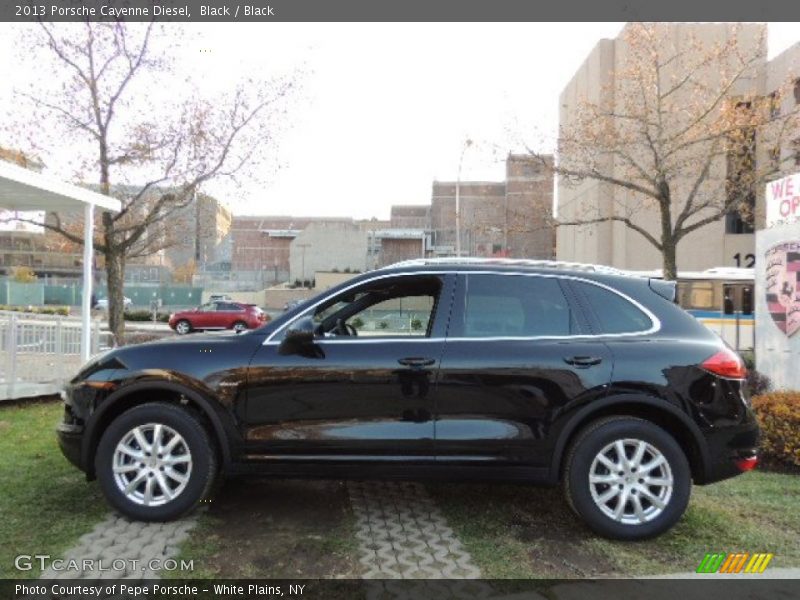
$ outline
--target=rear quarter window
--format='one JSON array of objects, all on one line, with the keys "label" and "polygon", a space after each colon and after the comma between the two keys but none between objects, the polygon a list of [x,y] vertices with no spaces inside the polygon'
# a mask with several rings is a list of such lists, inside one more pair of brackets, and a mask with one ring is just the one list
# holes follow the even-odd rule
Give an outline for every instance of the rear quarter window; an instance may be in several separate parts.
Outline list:
[{"label": "rear quarter window", "polygon": [[583,282],[573,282],[590,307],[598,322],[600,329],[599,334],[614,334],[643,332],[652,328],[653,323],[649,316],[629,300],[615,292],[600,286]]}]

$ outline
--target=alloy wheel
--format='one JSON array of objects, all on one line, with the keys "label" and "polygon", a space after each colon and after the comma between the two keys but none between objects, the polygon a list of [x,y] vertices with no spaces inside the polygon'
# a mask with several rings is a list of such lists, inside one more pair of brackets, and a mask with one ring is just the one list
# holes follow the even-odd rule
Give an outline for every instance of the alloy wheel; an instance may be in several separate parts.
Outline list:
[{"label": "alloy wheel", "polygon": [[615,521],[631,525],[645,523],[653,520],[663,513],[672,498],[675,482],[669,462],[661,451],[650,443],[637,439],[626,438],[613,441],[601,449],[592,462],[589,472],[589,479],[591,496],[597,507],[607,516]]},{"label": "alloy wheel", "polygon": [[143,506],[161,506],[173,500],[183,492],[190,479],[193,465],[191,453],[186,441],[175,429],[160,423],[148,423],[135,427],[125,434],[115,448],[112,465],[114,480],[118,488],[130,501]]}]

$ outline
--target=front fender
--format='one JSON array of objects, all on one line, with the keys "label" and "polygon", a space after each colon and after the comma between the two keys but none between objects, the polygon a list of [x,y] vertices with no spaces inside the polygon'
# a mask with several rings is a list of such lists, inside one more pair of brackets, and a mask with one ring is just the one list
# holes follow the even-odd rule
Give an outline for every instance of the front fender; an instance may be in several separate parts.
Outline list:
[{"label": "front fender", "polygon": [[141,397],[142,392],[169,392],[182,395],[208,419],[212,427],[222,461],[222,469],[227,471],[232,461],[232,456],[241,446],[241,440],[232,414],[221,405],[219,401],[207,391],[199,389],[197,385],[193,385],[174,376],[170,379],[155,377],[150,374],[146,376],[134,377],[125,381],[98,405],[88,420],[82,442],[81,459],[88,477],[94,477],[94,454],[102,433],[114,417],[131,407],[146,401],[142,399],[132,399]]}]

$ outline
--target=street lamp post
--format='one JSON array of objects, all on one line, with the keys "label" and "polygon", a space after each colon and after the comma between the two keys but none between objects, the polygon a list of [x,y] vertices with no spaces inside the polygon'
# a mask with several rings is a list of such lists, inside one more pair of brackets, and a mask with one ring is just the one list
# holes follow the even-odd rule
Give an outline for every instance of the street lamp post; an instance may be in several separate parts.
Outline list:
[{"label": "street lamp post", "polygon": [[464,156],[466,151],[473,143],[471,139],[467,138],[464,143],[460,156],[458,167],[455,198],[455,217],[456,239],[456,256],[461,257],[461,224],[460,201],[460,188],[462,167]]},{"label": "street lamp post", "polygon": [[302,252],[301,257],[301,269],[302,287],[306,289],[305,268],[305,253],[307,248],[312,245],[308,243],[300,243],[296,246],[300,248]]}]

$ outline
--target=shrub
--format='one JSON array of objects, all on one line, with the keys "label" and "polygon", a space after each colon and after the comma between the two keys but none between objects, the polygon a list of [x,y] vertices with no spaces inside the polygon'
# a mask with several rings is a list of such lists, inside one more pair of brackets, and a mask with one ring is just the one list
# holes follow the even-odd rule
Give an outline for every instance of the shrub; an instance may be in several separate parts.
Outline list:
[{"label": "shrub", "polygon": [[748,391],[751,396],[761,395],[771,390],[772,384],[768,376],[756,370],[755,365],[755,354],[751,351],[743,351],[740,354],[745,363],[748,371],[747,382],[747,387]]},{"label": "shrub", "polygon": [[125,334],[124,345],[133,345],[163,339],[169,335],[165,333],[147,332],[133,332]]},{"label": "shrub", "polygon": [[14,281],[18,283],[32,283],[37,281],[36,273],[29,267],[25,266],[18,266],[16,267],[12,267],[11,272],[11,276]]},{"label": "shrub", "polygon": [[756,396],[765,394],[771,390],[772,386],[770,378],[762,373],[754,369],[749,369],[747,377],[747,386],[750,396]]},{"label": "shrub", "polygon": [[[137,322],[147,322],[152,321],[152,312],[147,310],[138,310],[134,311],[127,311],[123,314],[126,321]],[[156,320],[160,322],[167,322],[169,319],[169,314],[158,312]]]},{"label": "shrub", "polygon": [[356,317],[351,323],[354,328],[356,329],[360,329],[364,327],[364,322],[360,317]]},{"label": "shrub", "polygon": [[764,458],[800,467],[800,392],[781,391],[763,394],[753,398],[752,403],[761,427],[762,440],[761,447]]},{"label": "shrub", "polygon": [[422,321],[418,318],[413,318],[411,322],[411,328],[412,330],[417,331],[422,329]]},{"label": "shrub", "polygon": [[69,316],[70,312],[69,307],[40,307],[28,306],[6,305],[0,305],[0,310],[7,311],[47,315],[52,315]]}]

